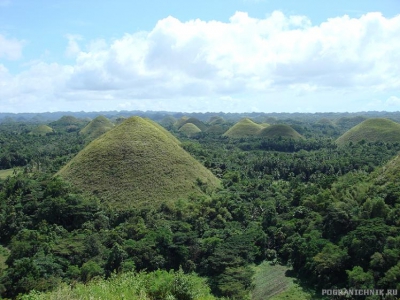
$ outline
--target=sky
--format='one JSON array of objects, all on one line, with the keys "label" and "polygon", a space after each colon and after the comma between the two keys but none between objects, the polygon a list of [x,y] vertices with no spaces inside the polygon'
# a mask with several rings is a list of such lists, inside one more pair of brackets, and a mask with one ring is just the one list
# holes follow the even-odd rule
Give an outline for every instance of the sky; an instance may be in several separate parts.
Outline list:
[{"label": "sky", "polygon": [[132,1],[126,0],[102,1],[94,0],[0,0],[0,112],[26,112],[140,110],[194,112],[325,112],[400,111],[400,0],[338,0],[334,1],[296,0],[205,0],[201,1],[165,0]]}]

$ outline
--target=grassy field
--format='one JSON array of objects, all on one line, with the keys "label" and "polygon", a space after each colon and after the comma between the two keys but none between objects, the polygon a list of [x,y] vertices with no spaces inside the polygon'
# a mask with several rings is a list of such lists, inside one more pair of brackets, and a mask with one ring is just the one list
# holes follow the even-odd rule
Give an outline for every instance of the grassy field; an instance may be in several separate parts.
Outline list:
[{"label": "grassy field", "polygon": [[219,180],[208,170],[185,151],[171,134],[160,126],[152,121],[133,116],[89,144],[58,173],[60,175],[82,189],[97,195],[108,205],[117,208],[125,208],[137,205],[151,207],[165,201],[185,199],[194,194],[200,195],[207,191],[211,191],[220,185]]},{"label": "grassy field", "polygon": [[287,276],[289,268],[279,265],[271,265],[267,262],[264,262],[255,268],[255,274],[253,280],[254,288],[251,294],[251,300],[263,300],[267,299],[276,300],[305,300],[312,299],[311,295],[303,290],[299,285],[294,282],[294,278]]},{"label": "grassy field", "polygon": [[380,118],[375,118],[371,119],[368,119],[357,125],[346,132],[340,137],[336,141],[337,144],[342,145],[346,144],[350,142],[356,143],[363,140],[367,142],[374,142],[378,141],[385,142],[400,142],[400,124],[388,119]]}]

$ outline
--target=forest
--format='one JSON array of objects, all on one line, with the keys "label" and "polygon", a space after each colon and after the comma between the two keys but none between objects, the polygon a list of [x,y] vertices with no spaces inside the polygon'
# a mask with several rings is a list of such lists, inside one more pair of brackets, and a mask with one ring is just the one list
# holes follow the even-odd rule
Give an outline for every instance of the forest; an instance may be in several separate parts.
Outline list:
[{"label": "forest", "polygon": [[[322,289],[371,289],[400,290],[400,157],[400,132],[399,115],[379,116],[384,122],[368,113],[356,115],[262,115],[186,114],[168,115],[164,112],[146,114],[153,122],[136,121],[145,130],[162,132],[166,145],[164,151],[177,146],[170,141],[176,138],[181,148],[213,174],[216,188],[204,180],[197,179],[194,193],[184,194],[174,201],[159,199],[157,194],[152,194],[137,205],[116,206],[118,194],[103,195],[100,187],[92,191],[63,175],[64,166],[87,153],[102,150],[98,144],[106,139],[114,144],[124,139],[123,133],[115,139],[118,129],[129,120],[122,116],[108,115],[100,122],[111,122],[110,128],[82,131],[91,120],[86,116],[63,118],[57,120],[3,118],[0,127],[0,296],[5,299],[51,299],[51,293],[90,288],[93,284],[111,282],[121,286],[133,278],[146,297],[138,298],[132,294],[131,299],[325,299],[321,293]],[[284,276],[290,278],[292,286],[269,292],[262,285],[273,279],[267,273],[282,267]],[[112,178],[119,178],[122,171],[116,167],[102,171]],[[128,154],[120,149],[113,155],[112,164],[123,165],[117,153],[126,158]],[[111,164],[109,158],[103,158],[91,172],[96,179],[98,166]],[[150,143],[153,139],[132,135],[138,143]],[[241,126],[235,135],[225,134],[232,126]],[[360,296],[353,299],[380,299],[379,296]],[[194,124],[188,132],[180,129],[187,123]],[[265,134],[250,134],[250,126]],[[167,138],[158,125],[174,135]],[[155,167],[156,173],[165,167],[160,162]],[[139,163],[136,173],[144,174]],[[242,122],[242,117],[248,117],[250,121]],[[87,299],[77,296],[68,299]],[[395,295],[384,299],[398,299]],[[259,270],[267,265],[264,273]]]}]

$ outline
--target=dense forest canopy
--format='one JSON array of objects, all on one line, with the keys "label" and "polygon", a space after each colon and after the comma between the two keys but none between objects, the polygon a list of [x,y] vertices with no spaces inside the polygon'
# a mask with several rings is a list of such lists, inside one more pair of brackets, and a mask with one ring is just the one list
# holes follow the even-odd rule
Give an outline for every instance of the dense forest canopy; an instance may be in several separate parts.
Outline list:
[{"label": "dense forest canopy", "polygon": [[[400,289],[400,158],[400,143],[392,138],[385,140],[386,124],[400,121],[400,113],[383,112],[299,114],[256,114],[137,112],[0,114],[0,293],[3,298],[50,299],[52,291],[64,296],[71,288],[76,292],[96,290],[96,286],[124,286],[122,294],[135,285],[132,300],[141,293],[150,299],[305,299],[323,298],[322,289]],[[93,147],[105,140],[113,144],[122,154],[113,154],[115,169],[104,170],[104,178],[117,181],[130,166],[121,167],[129,153],[135,153],[135,157],[146,156],[146,152],[125,151],[127,142],[148,147],[152,139],[158,140],[154,151],[167,151],[170,147],[180,149],[180,155],[198,161],[216,182],[215,187],[200,178],[193,184],[193,189],[202,193],[185,193],[173,201],[167,199],[147,200],[139,206],[131,205],[115,205],[116,198],[98,188],[89,190],[59,171],[86,152],[96,152],[96,158],[85,164],[85,173],[95,163],[97,171],[107,153]],[[223,134],[246,117],[260,129],[269,128],[265,124],[293,130],[300,138],[275,134],[271,136],[256,135],[232,138]],[[368,135],[358,131],[356,140],[339,138],[349,130],[370,118],[388,118],[394,122],[383,121],[370,141]],[[88,139],[82,130],[99,114],[109,128],[98,138]],[[135,118],[146,129],[124,136],[132,114],[154,120]],[[163,156],[155,156],[154,174],[173,177],[169,172],[159,173],[168,163]],[[202,128],[195,134],[188,134],[180,127],[195,123]],[[273,289],[274,275],[282,284]],[[158,126],[158,121],[168,132]]]}]

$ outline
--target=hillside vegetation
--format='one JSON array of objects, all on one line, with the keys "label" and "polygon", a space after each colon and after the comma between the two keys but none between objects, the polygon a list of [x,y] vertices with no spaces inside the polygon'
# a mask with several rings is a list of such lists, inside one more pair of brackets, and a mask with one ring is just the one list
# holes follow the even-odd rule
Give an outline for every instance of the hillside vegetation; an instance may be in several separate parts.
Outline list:
[{"label": "hillside vegetation", "polygon": [[258,136],[266,138],[280,138],[278,137],[293,139],[303,139],[303,138],[298,132],[288,125],[282,124],[279,124],[275,125],[271,125],[261,130],[258,134]]},{"label": "hillside vegetation", "polygon": [[189,123],[193,124],[197,127],[202,131],[204,131],[208,128],[207,127],[203,122],[196,118],[192,117],[190,118],[189,118],[183,122],[181,126],[182,126]]},{"label": "hillside vegetation", "polygon": [[368,119],[357,125],[346,132],[341,136],[336,141],[338,145],[343,145],[350,142],[356,143],[364,140],[367,142],[400,142],[400,124],[388,119],[382,118],[371,118],[373,119]]},{"label": "hillside vegetation", "polygon": [[265,127],[259,124],[258,124],[247,118],[241,120],[234,125],[227,131],[222,135],[227,137],[234,138],[239,138],[253,136],[257,135],[261,129],[265,128]]},{"label": "hillside vegetation", "polygon": [[62,169],[57,173],[77,186],[96,195],[113,207],[125,208],[135,205],[143,205],[150,206],[157,205],[163,201],[177,200],[195,194],[201,194],[206,190],[212,191],[219,185],[219,181],[208,170],[182,149],[178,143],[170,137],[170,133],[154,122],[137,117],[132,117],[91,143],[86,147]]}]

